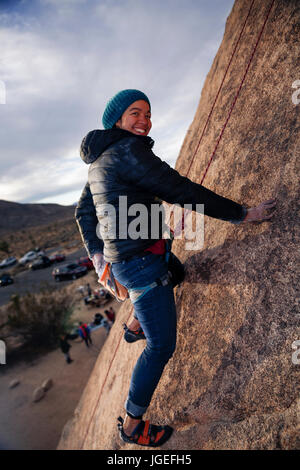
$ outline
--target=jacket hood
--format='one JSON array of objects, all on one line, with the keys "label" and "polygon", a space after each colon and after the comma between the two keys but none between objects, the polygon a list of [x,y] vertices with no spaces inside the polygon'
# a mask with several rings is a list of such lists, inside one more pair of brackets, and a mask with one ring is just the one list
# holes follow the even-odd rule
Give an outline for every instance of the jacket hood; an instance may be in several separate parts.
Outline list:
[{"label": "jacket hood", "polygon": [[107,148],[121,140],[125,138],[131,137],[135,137],[138,139],[143,139],[144,143],[152,149],[154,142],[149,136],[140,136],[133,134],[130,132],[122,129],[114,128],[115,129],[100,130],[98,129],[90,131],[84,138],[82,141],[80,149],[80,155],[83,161],[87,164],[93,163]]}]

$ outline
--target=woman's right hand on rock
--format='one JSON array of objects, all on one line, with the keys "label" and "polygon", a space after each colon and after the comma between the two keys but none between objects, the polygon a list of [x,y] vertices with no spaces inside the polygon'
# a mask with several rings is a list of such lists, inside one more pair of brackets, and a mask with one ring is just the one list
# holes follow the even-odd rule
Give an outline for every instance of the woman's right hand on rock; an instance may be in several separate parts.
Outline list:
[{"label": "woman's right hand on rock", "polygon": [[251,208],[249,208],[246,216],[242,223],[260,222],[263,222],[268,220],[272,218],[275,212],[276,208],[276,200],[274,199],[270,199],[272,200],[265,201],[258,205],[258,206]]}]

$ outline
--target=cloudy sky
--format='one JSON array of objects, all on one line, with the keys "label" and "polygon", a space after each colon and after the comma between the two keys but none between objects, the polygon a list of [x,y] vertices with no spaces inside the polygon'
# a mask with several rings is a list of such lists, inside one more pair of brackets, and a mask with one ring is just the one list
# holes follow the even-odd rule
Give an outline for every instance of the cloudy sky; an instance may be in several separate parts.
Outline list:
[{"label": "cloudy sky", "polygon": [[186,133],[195,113],[204,81],[223,37],[226,19],[235,0],[18,0],[10,1],[0,0],[0,199],[19,202],[52,202],[70,205],[78,200],[87,178],[88,167],[80,160],[79,147],[82,139],[89,130],[102,127],[101,118],[106,103],[116,92],[126,88],[136,88],[145,92],[151,101],[153,126],[150,135],[155,141],[154,152],[173,167]]}]

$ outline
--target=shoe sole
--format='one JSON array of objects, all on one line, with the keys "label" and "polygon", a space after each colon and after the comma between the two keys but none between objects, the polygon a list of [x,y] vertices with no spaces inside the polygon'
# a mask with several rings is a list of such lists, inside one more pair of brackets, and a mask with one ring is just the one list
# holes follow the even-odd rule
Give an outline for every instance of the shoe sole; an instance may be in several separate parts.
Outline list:
[{"label": "shoe sole", "polygon": [[124,338],[126,342],[131,343],[135,342],[139,340],[144,340],[146,339],[144,335],[137,334],[131,333],[127,331],[126,331],[124,335]]},{"label": "shoe sole", "polygon": [[158,442],[154,443],[144,444],[140,444],[136,442],[134,442],[124,433],[123,429],[119,429],[119,434],[122,441],[126,443],[133,444],[140,446],[151,447],[159,447],[169,440],[174,430],[173,428],[167,425],[163,427],[163,428],[165,432],[161,439]]}]

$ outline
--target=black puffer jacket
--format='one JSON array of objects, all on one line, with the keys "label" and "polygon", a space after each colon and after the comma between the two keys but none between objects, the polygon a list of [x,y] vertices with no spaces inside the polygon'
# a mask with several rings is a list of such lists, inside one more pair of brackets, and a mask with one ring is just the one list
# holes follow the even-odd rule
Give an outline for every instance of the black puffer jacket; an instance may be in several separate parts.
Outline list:
[{"label": "black puffer jacket", "polygon": [[[240,223],[245,217],[247,212],[246,208],[209,190],[201,185],[197,184],[182,176],[159,158],[152,152],[153,140],[149,137],[135,135],[127,131],[118,129],[95,130],[88,133],[81,145],[81,156],[84,162],[90,165],[88,175],[88,180],[76,209],[75,216],[86,248],[90,257],[95,253],[103,250],[103,242],[96,233],[96,225],[99,220],[101,235],[104,241],[104,256],[106,261],[113,262],[118,262],[140,253],[150,246],[161,237],[162,224],[156,235],[151,234],[151,204],[157,204],[157,198],[172,204],[192,204],[195,211],[197,204],[204,204],[204,211],[205,215],[234,223]],[[148,210],[148,231],[142,238],[132,239],[127,233],[131,223],[137,218],[139,212],[132,215],[127,214],[127,220],[119,224],[120,204],[119,196],[127,196],[127,209],[134,204],[143,204]],[[115,234],[109,239],[102,230],[108,225],[110,229],[115,228]],[[107,207],[114,208],[116,219],[109,209],[105,214]]]}]

